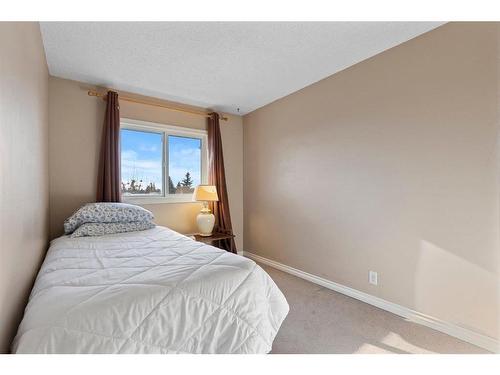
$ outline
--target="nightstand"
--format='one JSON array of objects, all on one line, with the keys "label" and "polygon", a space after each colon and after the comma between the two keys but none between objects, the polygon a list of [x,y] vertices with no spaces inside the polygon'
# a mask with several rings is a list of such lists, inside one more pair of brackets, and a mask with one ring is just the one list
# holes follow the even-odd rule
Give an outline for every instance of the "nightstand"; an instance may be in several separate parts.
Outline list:
[{"label": "nightstand", "polygon": [[220,241],[226,239],[235,238],[235,235],[222,233],[215,232],[210,236],[202,236],[198,234],[187,235],[200,243],[201,242],[220,248]]}]

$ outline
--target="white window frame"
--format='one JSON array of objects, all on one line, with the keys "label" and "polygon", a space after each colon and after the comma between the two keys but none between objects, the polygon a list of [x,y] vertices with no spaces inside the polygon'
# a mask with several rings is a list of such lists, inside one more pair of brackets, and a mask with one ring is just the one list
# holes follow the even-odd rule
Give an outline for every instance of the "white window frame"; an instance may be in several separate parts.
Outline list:
[{"label": "white window frame", "polygon": [[168,191],[169,164],[168,135],[201,139],[201,184],[207,184],[208,178],[208,161],[207,138],[207,130],[195,129],[171,125],[143,121],[131,119],[120,118],[120,130],[124,129],[157,133],[162,133],[163,151],[162,161],[163,173],[163,184],[161,196],[136,195],[122,195],[122,200],[127,203],[140,204],[177,203],[196,203],[193,199],[193,194],[169,194]]}]

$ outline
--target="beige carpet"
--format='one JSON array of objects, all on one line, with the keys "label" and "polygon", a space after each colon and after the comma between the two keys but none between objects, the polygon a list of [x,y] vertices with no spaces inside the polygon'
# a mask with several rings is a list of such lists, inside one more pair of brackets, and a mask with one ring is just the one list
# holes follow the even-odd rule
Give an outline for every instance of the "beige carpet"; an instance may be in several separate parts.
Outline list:
[{"label": "beige carpet", "polygon": [[274,341],[272,353],[401,353],[488,353],[482,349],[426,327],[405,320],[393,314],[267,266],[261,265],[274,280],[286,297],[290,306],[290,311]]}]

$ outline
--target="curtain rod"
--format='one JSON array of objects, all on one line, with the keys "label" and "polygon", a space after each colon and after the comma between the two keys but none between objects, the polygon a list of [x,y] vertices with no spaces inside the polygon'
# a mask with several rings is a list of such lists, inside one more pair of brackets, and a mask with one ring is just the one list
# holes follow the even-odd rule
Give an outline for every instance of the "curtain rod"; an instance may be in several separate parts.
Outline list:
[{"label": "curtain rod", "polygon": [[[188,113],[201,116],[209,117],[209,113],[192,109],[187,109],[172,106],[165,104],[157,103],[145,100],[119,95],[119,100],[122,100],[135,103],[153,106],[164,108],[169,110]],[[102,94],[98,92],[93,90],[89,90],[87,95],[105,99],[108,94]],[[220,114],[220,120],[226,121],[229,119],[222,114]]]}]

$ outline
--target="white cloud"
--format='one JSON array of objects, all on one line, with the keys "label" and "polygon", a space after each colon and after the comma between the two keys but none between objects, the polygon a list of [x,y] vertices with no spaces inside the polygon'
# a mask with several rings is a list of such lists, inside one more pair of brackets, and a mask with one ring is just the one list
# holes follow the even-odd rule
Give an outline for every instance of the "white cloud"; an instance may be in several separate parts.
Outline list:
[{"label": "white cloud", "polygon": [[[130,149],[121,151],[121,167],[122,181],[126,182],[132,179],[142,180],[144,185],[150,182],[154,182],[157,187],[162,186],[163,175],[162,170],[162,163],[161,159],[151,159],[145,158],[137,152]],[[196,185],[201,183],[200,179],[201,155],[200,150],[196,148],[183,148],[185,149],[170,153],[169,168],[169,174],[174,184],[175,185],[184,178],[187,171],[189,171]]]},{"label": "white cloud", "polygon": [[158,149],[159,148],[155,145],[148,145],[142,144],[139,146],[139,150],[141,151],[152,152],[156,152]]},{"label": "white cloud", "polygon": [[199,157],[200,155],[200,149],[198,148],[184,148],[174,154],[181,154],[178,156],[184,157],[188,157],[192,158]]},{"label": "white cloud", "polygon": [[122,160],[136,160],[137,158],[137,152],[133,150],[125,150],[121,151],[121,156]]},{"label": "white cloud", "polygon": [[150,182],[154,182],[158,186],[162,186],[162,164],[161,160],[147,159],[138,159],[138,153],[132,150],[123,150],[121,154],[121,167],[122,181],[126,182],[132,179],[142,180],[145,185]]},{"label": "white cloud", "polygon": [[187,171],[189,171],[194,182],[194,186],[200,184],[200,174],[199,170],[195,171],[194,169],[180,168],[173,167],[171,166],[169,170],[169,174],[174,184],[175,185],[184,178]]}]

